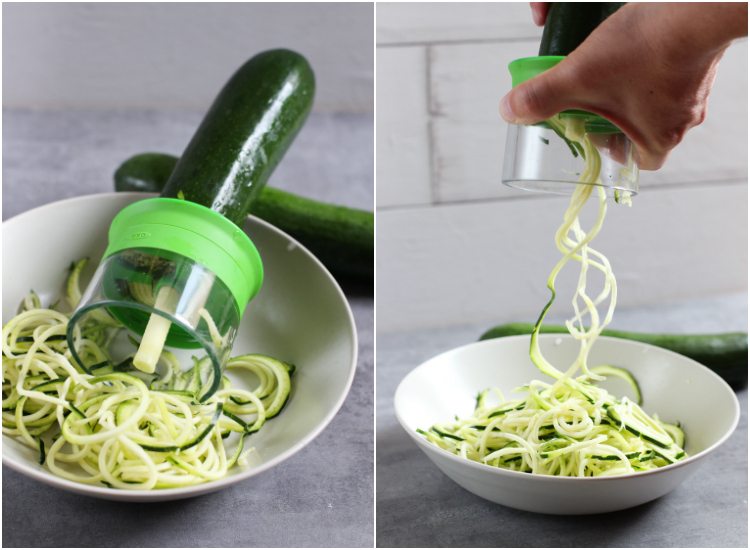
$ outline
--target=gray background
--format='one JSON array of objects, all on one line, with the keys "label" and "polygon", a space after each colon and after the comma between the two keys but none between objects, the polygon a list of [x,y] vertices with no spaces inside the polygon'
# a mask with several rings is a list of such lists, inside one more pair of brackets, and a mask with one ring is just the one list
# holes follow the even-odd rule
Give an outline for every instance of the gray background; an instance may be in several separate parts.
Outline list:
[{"label": "gray background", "polygon": [[[113,191],[112,173],[123,160],[136,153],[155,150],[180,156],[220,86],[243,61],[264,48],[284,46],[303,50],[317,74],[318,90],[314,111],[268,184],[306,197],[368,210],[373,209],[373,5],[301,5],[67,4],[5,5],[3,9],[3,220],[45,203],[75,196]],[[341,410],[320,436],[298,454],[269,471],[216,493],[182,501],[148,504],[108,502],[70,494],[28,479],[3,466],[3,547],[371,547],[373,543],[373,422],[374,310],[372,285],[340,280],[354,314],[359,340],[359,358],[352,388]]]}]

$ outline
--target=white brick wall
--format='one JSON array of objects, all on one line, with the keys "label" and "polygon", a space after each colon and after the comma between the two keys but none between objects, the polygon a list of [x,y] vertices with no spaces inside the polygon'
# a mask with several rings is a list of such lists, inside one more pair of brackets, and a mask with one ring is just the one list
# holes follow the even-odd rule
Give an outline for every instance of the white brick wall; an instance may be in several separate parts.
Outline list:
[{"label": "white brick wall", "polygon": [[[533,321],[547,299],[546,278],[559,257],[552,238],[568,202],[563,198],[533,195],[507,188],[500,184],[506,127],[498,112],[499,101],[511,86],[506,64],[516,58],[536,55],[541,31],[533,25],[527,3],[377,3],[377,77],[377,293],[378,331],[386,331],[484,321],[514,316]],[[721,63],[704,124],[690,132],[661,171],[641,174],[641,192],[632,209],[611,205],[606,223],[594,247],[609,256],[620,284],[620,305],[634,305],[747,290],[747,255],[748,47],[745,39],[731,46]],[[564,291],[555,311],[566,312],[571,307]]]},{"label": "white brick wall", "polygon": [[427,98],[426,50],[421,47],[404,47],[406,48],[383,49],[377,54],[376,72],[388,76],[376,79],[376,96],[380,98],[378,118],[380,125],[376,132],[377,163],[377,174],[386,184],[378,189],[378,204],[382,206],[395,206],[411,204],[425,204],[431,202],[429,148],[429,118]]}]

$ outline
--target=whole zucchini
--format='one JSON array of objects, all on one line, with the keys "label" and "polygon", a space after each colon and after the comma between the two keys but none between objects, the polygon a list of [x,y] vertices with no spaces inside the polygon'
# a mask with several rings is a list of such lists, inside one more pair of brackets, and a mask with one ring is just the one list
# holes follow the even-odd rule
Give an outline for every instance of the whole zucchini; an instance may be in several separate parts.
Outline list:
[{"label": "whole zucchini", "polygon": [[249,60],[227,82],[213,103],[170,176],[160,196],[170,198],[181,198],[209,207],[239,226],[243,224],[253,200],[258,195],[304,123],[312,106],[315,84],[313,72],[304,57],[290,50],[278,49],[260,53]]},{"label": "whole zucchini", "polygon": [[283,191],[266,187],[252,206],[249,212],[281,229],[296,239],[306,247],[332,272],[372,280],[374,276],[374,218],[372,213],[340,206],[331,205],[296,196]]},{"label": "whole zucchini", "polygon": [[[657,334],[647,334],[604,329],[600,335],[631,340],[652,345],[673,351],[697,361],[712,370],[736,389],[747,386],[748,378],[748,333],[701,334],[697,335]],[[511,323],[494,327],[483,334],[480,340],[519,335],[530,335],[535,327],[530,323]],[[542,325],[540,333],[568,333],[567,326]]]},{"label": "whole zucchini", "polygon": [[[264,188],[259,195],[251,200],[250,213],[272,224],[293,237],[306,247],[334,274],[372,280],[374,276],[374,215],[370,212],[332,205],[300,197],[273,188]],[[132,157],[124,162],[115,173],[115,190],[122,191],[161,192],[179,159],[170,155],[158,153],[144,153]]]},{"label": "whole zucchini", "polygon": [[554,2],[549,5],[538,56],[566,56],[578,47],[591,33],[596,27],[625,3],[621,2]]}]

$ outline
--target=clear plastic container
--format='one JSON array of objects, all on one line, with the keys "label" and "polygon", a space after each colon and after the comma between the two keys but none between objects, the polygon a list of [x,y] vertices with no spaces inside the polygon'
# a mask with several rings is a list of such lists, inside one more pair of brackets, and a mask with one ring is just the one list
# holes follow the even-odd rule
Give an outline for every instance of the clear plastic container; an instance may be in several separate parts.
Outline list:
[{"label": "clear plastic container", "polygon": [[[155,374],[166,385],[177,370],[171,356],[180,361],[180,374],[201,400],[218,390],[246,305],[259,291],[263,277],[263,269],[259,254],[247,235],[229,220],[205,207],[184,200],[159,198],[134,203],[120,212],[110,226],[108,248],[68,324],[67,338],[73,358],[89,372],[104,364],[116,370],[122,369],[152,381]],[[87,332],[105,331],[107,344],[101,350],[86,344]],[[197,352],[194,365],[188,358],[177,355],[178,350],[201,349],[206,353]],[[172,351],[174,355],[162,354],[162,350]]]},{"label": "clear plastic container", "polygon": [[[74,343],[70,350],[78,364],[92,363],[79,355],[86,328],[104,327],[115,321],[123,324],[138,341],[144,336],[154,314],[170,322],[162,323],[166,336],[163,349],[174,351],[181,349],[202,349],[205,353],[195,354],[200,358],[207,356],[210,360],[210,368],[199,369],[202,390],[201,395],[212,395],[218,387],[236,336],[240,321],[239,307],[230,290],[213,272],[198,262],[175,253],[149,248],[132,248],[119,251],[102,261],[69,323],[68,338]],[[138,347],[123,335],[109,347],[113,366],[136,361]],[[169,375],[164,363],[156,363],[156,376],[161,377]]]},{"label": "clear plastic container", "polygon": [[[505,185],[525,190],[569,195],[574,191],[584,167],[584,159],[581,145],[564,137],[567,122],[573,122],[597,150],[601,160],[601,166],[598,181],[592,185],[601,185],[607,190],[607,194],[616,198],[637,195],[639,171],[634,158],[635,148],[630,139],[616,126],[602,117],[590,112],[581,110],[567,110],[556,115],[556,120],[550,119],[558,128],[556,132],[546,121],[531,125],[508,125],[502,180]],[[514,60],[508,66],[514,88],[552,68],[565,59],[565,56],[540,56]]]},{"label": "clear plastic container", "polygon": [[[562,137],[545,122],[532,125],[508,125],[502,182],[511,187],[532,191],[571,195],[578,183],[584,166],[584,158],[576,144]],[[563,118],[570,116],[586,118],[586,135],[599,152],[601,163],[598,185],[605,187],[609,196],[620,197],[624,192],[634,197],[638,192],[638,167],[633,158],[635,147],[627,136],[610,123],[598,116],[582,112],[568,114],[567,112],[557,116]]]}]

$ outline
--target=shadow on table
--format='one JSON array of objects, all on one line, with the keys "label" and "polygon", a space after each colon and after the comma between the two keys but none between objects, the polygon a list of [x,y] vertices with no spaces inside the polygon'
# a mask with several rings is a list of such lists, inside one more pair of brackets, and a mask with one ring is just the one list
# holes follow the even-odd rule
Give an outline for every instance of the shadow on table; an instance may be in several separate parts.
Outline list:
[{"label": "shadow on table", "polygon": [[336,276],[335,278],[337,282],[346,296],[357,297],[370,297],[374,296],[374,282],[352,277]]}]

